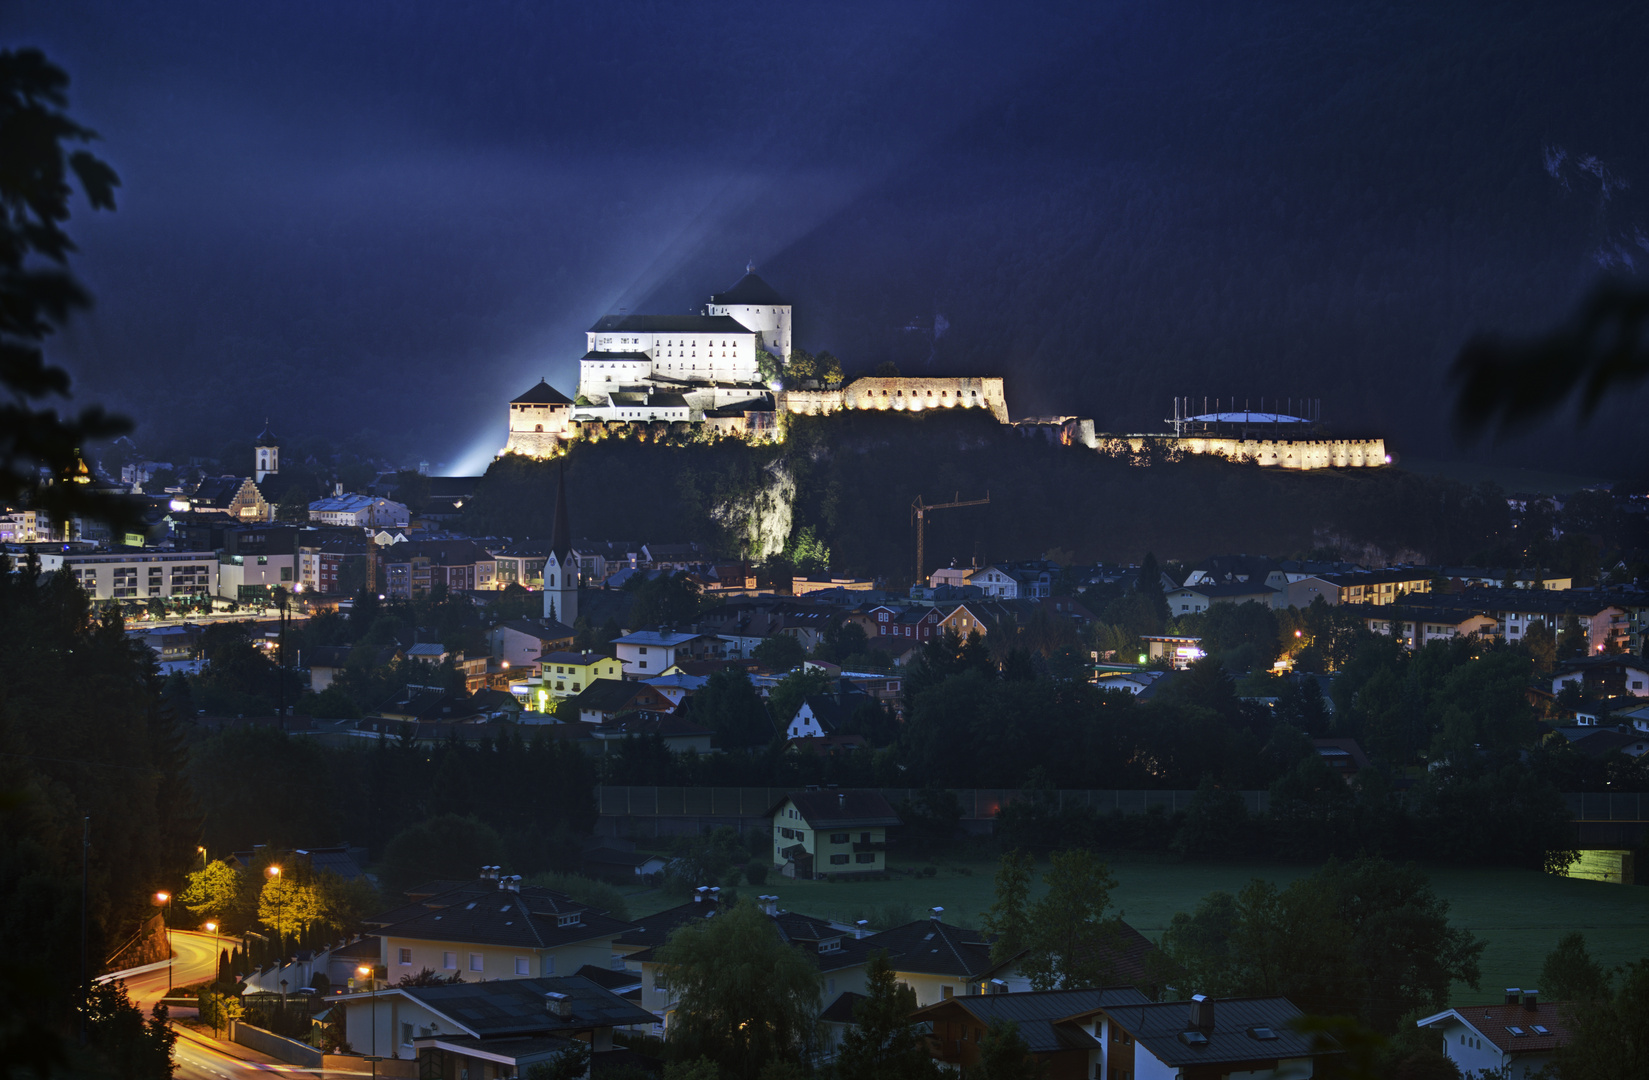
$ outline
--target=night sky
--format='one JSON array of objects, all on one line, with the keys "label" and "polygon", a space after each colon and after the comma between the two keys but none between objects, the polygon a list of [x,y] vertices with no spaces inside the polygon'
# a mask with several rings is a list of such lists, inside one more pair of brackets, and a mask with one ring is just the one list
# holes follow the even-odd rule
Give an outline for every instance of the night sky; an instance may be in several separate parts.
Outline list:
[{"label": "night sky", "polygon": [[[798,344],[836,352],[851,373],[893,358],[908,372],[1004,374],[1013,413],[1096,416],[1103,430],[1158,429],[1172,395],[1317,396],[1340,431],[1383,433],[1401,454],[1459,454],[1447,428],[1446,369],[1464,339],[1480,328],[1524,333],[1557,321],[1601,273],[1633,275],[1649,260],[1646,21],[1640,5],[1216,3],[1107,4],[399,3],[54,2],[7,4],[0,42],[41,47],[71,74],[72,114],[97,129],[123,182],[119,212],[71,222],[98,307],[52,348],[77,379],[77,401],[103,401],[139,419],[138,445],[155,454],[202,453],[271,422],[291,437],[367,438],[387,454],[445,471],[478,471],[503,443],[503,403],[545,375],[570,394],[586,327],[606,311],[688,312],[755,264],[797,306]],[[1505,459],[1606,473],[1598,434],[1633,424],[1642,401],[1614,404],[1588,436],[1564,422],[1492,452]]]}]

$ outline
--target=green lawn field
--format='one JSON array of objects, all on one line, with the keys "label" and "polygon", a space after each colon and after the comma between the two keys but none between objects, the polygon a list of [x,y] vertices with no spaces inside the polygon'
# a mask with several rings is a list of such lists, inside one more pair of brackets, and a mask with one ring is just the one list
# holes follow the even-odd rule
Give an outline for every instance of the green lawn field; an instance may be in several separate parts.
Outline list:
[{"label": "green lawn field", "polygon": [[[1497,1000],[1504,986],[1537,986],[1542,960],[1565,932],[1581,930],[1594,956],[1606,966],[1649,956],[1649,887],[1610,885],[1519,870],[1430,868],[1432,886],[1450,905],[1451,924],[1467,928],[1488,944],[1481,961],[1482,977],[1479,988],[1456,987],[1457,1000],[1466,1004]],[[939,872],[930,878],[899,874],[883,882],[817,882],[770,878],[763,887],[740,886],[739,893],[773,893],[787,909],[840,920],[876,917],[890,905],[905,907],[912,919],[922,917],[932,905],[944,906],[946,922],[975,926],[992,901],[993,856],[974,859],[951,857],[931,860]],[[1234,865],[1117,859],[1110,864],[1118,885],[1112,900],[1129,923],[1157,940],[1175,912],[1191,910],[1202,896],[1214,890],[1236,891],[1256,876],[1283,885],[1310,872],[1310,866]],[[656,890],[630,896],[631,917],[640,917],[679,901]],[[893,861],[894,869],[918,868],[925,864]]]}]

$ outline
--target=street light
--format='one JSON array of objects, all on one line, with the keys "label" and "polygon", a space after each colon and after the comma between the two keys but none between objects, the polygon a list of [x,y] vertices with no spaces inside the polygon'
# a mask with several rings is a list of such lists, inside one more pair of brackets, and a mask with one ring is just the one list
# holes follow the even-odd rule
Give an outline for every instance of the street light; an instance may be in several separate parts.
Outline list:
[{"label": "street light", "polygon": [[[277,965],[284,968],[284,937],[283,922],[281,917],[283,905],[283,890],[278,888],[275,899],[276,915],[276,924],[279,946],[279,954],[277,958]],[[272,865],[265,870],[273,882],[281,877],[281,868],[277,865]]]},{"label": "street light", "polygon": [[372,1030],[371,1043],[372,1052],[370,1059],[372,1063],[372,1077],[376,1077],[376,979],[374,969],[369,966],[363,965],[358,967],[358,973],[371,979],[371,999],[372,1019],[371,1026]]},{"label": "street light", "polygon": [[204,924],[204,928],[214,933],[214,948],[213,952],[214,974],[214,982],[219,981],[217,969],[220,959],[220,951],[218,934],[219,924],[214,921],[210,921]]},{"label": "street light", "polygon": [[175,961],[175,957],[172,946],[169,915],[171,897],[169,893],[162,891],[155,894],[155,899],[158,905],[163,905],[165,909],[163,919],[168,955],[167,962],[168,984],[168,997],[173,989],[173,968]]}]

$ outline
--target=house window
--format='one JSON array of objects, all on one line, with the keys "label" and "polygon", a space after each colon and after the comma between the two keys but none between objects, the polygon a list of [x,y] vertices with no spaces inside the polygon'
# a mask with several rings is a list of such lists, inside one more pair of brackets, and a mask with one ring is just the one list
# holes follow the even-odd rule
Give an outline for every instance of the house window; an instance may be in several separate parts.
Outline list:
[{"label": "house window", "polygon": [[864,832],[860,834],[860,843],[868,843],[872,842],[872,835],[868,832]]},{"label": "house window", "polygon": [[830,842],[833,844],[845,844],[849,842],[849,833],[832,833],[830,836]]},{"label": "house window", "polygon": [[834,854],[830,856],[830,863],[833,865],[845,865],[849,862],[849,858],[847,854],[843,853],[841,854]]},{"label": "house window", "polygon": [[414,1025],[408,1022],[401,1023],[401,1046],[412,1046]]},{"label": "house window", "polygon": [[862,852],[855,855],[855,862],[861,864],[873,864],[875,861],[875,854],[870,852]]},{"label": "house window", "polygon": [[516,976],[526,976],[530,974],[529,967],[529,960],[525,957],[516,957],[514,960],[514,968]]},{"label": "house window", "polygon": [[546,976],[555,976],[555,956],[546,956],[543,961],[543,974]]},{"label": "house window", "polygon": [[402,948],[398,950],[398,956],[399,964],[403,966],[410,966],[412,962],[412,952],[410,948]]},{"label": "house window", "polygon": [[457,953],[453,952],[443,952],[443,970],[456,971],[458,967]]},{"label": "house window", "polygon": [[469,956],[469,970],[473,972],[484,972],[484,963],[483,954],[471,953]]},{"label": "house window", "polygon": [[943,985],[941,988],[941,996],[942,1000],[948,1000],[954,997],[954,987],[949,985]]}]

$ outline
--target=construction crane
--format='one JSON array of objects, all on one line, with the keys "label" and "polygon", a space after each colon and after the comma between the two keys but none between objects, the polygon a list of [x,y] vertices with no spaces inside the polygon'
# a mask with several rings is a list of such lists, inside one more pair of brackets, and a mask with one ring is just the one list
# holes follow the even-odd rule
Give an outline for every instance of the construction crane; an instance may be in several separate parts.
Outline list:
[{"label": "construction crane", "polygon": [[959,500],[959,492],[953,494],[953,501],[935,504],[924,503],[920,494],[912,504],[912,518],[916,528],[916,582],[919,586],[925,579],[925,522],[927,513],[934,510],[989,504],[990,498],[988,490],[984,498],[965,501]]}]

